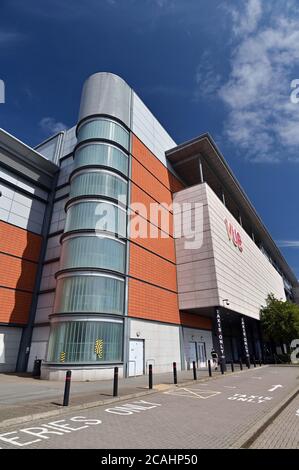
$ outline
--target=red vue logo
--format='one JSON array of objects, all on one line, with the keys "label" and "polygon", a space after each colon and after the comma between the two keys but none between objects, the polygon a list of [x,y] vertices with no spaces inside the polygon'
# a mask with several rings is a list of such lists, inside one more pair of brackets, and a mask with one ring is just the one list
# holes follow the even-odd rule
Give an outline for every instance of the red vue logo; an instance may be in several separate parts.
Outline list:
[{"label": "red vue logo", "polygon": [[225,218],[225,223],[229,240],[233,242],[233,243],[239,250],[241,252],[243,251],[242,240],[241,236],[238,230],[226,219]]}]

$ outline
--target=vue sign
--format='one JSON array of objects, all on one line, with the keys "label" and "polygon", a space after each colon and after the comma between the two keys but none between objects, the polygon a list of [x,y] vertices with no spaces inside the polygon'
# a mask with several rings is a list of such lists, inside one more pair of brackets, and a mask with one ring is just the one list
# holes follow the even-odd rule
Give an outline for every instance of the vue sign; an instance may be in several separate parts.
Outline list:
[{"label": "vue sign", "polygon": [[225,218],[225,223],[229,240],[233,242],[233,243],[240,251],[241,252],[243,251],[241,235],[240,234],[234,226],[226,219]]}]

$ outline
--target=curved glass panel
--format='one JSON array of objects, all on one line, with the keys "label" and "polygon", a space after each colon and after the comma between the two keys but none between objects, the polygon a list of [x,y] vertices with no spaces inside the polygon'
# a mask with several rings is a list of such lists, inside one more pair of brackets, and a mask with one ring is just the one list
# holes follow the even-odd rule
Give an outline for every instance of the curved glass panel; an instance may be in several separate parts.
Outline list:
[{"label": "curved glass panel", "polygon": [[67,212],[65,228],[65,232],[81,229],[96,229],[100,231],[107,231],[118,234],[124,237],[126,236],[126,211],[115,205],[107,201],[83,201],[72,205],[68,208]]},{"label": "curved glass panel", "polygon": [[60,266],[64,269],[86,267],[106,269],[112,270],[124,273],[125,269],[125,244],[115,239],[96,236],[82,236],[66,239],[65,239],[62,246]]},{"label": "curved glass panel", "polygon": [[101,313],[122,314],[124,307],[124,288],[125,284],[123,280],[106,276],[80,275],[64,277],[57,280],[57,284],[54,309],[54,313]]},{"label": "curved glass panel", "polygon": [[94,172],[88,172],[80,174],[76,176],[72,179],[71,185],[70,198],[85,195],[97,195],[110,197],[118,200],[121,196],[121,201],[126,204],[127,187],[127,183],[121,178],[116,175],[111,174],[104,171],[96,171]]},{"label": "curved glass panel", "polygon": [[52,324],[48,352],[48,361],[55,362],[95,363],[108,362],[120,362],[122,359],[123,324],[119,323],[96,321],[72,321]]},{"label": "curved glass panel", "polygon": [[113,168],[121,172],[127,176],[128,174],[128,156],[123,152],[119,149],[110,145],[102,143],[96,143],[94,144],[88,144],[78,148],[75,154],[74,163],[74,168],[78,168],[83,166],[92,165],[101,165]]},{"label": "curved glass panel", "polygon": [[129,147],[129,135],[128,131],[119,124],[113,121],[101,118],[97,118],[90,121],[84,123],[79,127],[78,132],[78,142],[81,142],[85,140],[96,138],[100,138],[107,139],[116,142],[121,145],[126,149],[130,148]]}]

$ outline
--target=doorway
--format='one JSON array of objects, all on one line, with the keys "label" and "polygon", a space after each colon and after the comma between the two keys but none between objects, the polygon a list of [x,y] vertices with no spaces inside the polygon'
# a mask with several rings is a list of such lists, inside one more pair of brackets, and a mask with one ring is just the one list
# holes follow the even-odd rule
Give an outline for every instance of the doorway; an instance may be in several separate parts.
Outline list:
[{"label": "doorway", "polygon": [[203,342],[199,342],[197,343],[198,359],[198,366],[199,368],[203,368],[207,366],[206,350],[205,343]]},{"label": "doorway", "polygon": [[143,375],[144,373],[144,340],[130,340],[129,355],[129,376],[136,376]]}]

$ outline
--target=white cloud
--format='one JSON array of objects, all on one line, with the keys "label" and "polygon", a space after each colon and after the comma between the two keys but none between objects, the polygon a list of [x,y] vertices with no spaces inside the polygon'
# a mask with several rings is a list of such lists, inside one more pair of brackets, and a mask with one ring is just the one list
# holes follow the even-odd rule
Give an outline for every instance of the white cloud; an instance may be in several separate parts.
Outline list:
[{"label": "white cloud", "polygon": [[194,95],[195,101],[201,97],[210,97],[215,96],[216,92],[219,88],[221,81],[221,75],[215,71],[212,58],[208,51],[205,51],[201,58],[200,64],[198,66],[196,70],[196,74],[195,79],[197,85],[196,90]]},{"label": "white cloud", "polygon": [[[231,8],[225,7],[225,11],[231,22],[231,32],[228,43],[230,48],[230,72],[218,90],[218,97],[225,106],[227,111],[227,116],[223,128],[223,136],[236,147],[237,153],[254,162],[278,162],[284,159],[298,162],[299,128],[299,104],[292,103],[290,99],[291,91],[291,80],[298,78],[299,54],[299,11],[295,1],[291,0],[273,0],[267,3],[260,0],[250,0],[246,2],[237,2],[238,7]],[[204,74],[203,82],[207,79],[213,77],[213,69]]]},{"label": "white cloud", "polygon": [[260,0],[248,0],[245,6],[245,11],[244,13],[234,8],[231,9],[231,14],[233,18],[233,30],[236,35],[241,34],[246,34],[251,33],[256,30],[258,24],[262,16],[262,8]]},{"label": "white cloud", "polygon": [[299,240],[280,240],[276,242],[279,247],[286,248],[299,248]]},{"label": "white cloud", "polygon": [[68,126],[61,122],[55,120],[54,118],[50,117],[43,117],[39,123],[39,124],[43,131],[48,134],[55,134],[66,129]]}]

